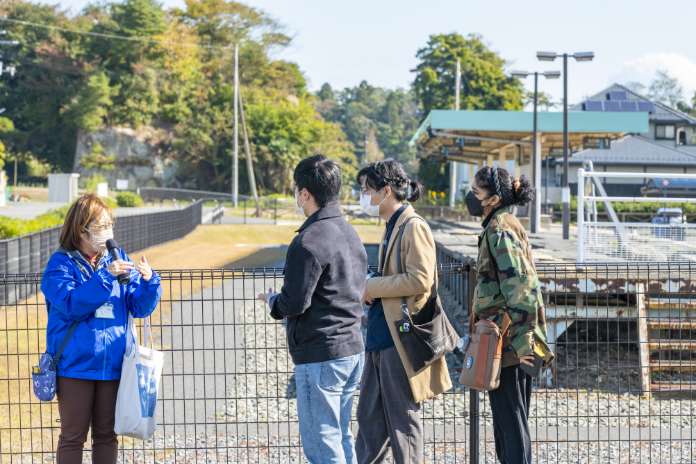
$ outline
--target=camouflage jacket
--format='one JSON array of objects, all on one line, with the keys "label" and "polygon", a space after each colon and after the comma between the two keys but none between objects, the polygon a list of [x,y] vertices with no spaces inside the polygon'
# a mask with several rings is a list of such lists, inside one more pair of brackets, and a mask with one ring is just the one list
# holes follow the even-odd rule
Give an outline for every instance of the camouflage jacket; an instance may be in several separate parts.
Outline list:
[{"label": "camouflage jacket", "polygon": [[493,319],[498,325],[502,324],[503,315],[506,311],[512,321],[504,345],[503,366],[519,364],[519,357],[532,354],[535,350],[535,344],[539,344],[537,351],[546,353],[546,357],[552,356],[547,344],[544,304],[527,234],[521,224],[508,208],[502,208],[493,213],[484,223],[484,230],[479,237],[479,251],[477,265],[477,283],[474,296],[473,309],[475,315],[479,318]]}]

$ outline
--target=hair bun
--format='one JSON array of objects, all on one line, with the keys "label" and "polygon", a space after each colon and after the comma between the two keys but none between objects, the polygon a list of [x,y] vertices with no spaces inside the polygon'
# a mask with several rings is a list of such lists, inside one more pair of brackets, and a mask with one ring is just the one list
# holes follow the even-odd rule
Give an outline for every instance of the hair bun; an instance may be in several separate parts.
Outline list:
[{"label": "hair bun", "polygon": [[514,178],[512,185],[513,189],[514,192],[516,193],[520,190],[521,186],[521,182],[520,178]]}]

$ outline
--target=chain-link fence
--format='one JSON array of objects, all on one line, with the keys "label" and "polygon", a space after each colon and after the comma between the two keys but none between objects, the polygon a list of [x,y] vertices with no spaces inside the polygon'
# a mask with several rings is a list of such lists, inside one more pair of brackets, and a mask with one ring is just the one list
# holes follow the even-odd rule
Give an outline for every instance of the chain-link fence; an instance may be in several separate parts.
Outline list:
[{"label": "chain-link fence", "polygon": [[[529,423],[536,463],[564,463],[688,463],[696,461],[693,361],[696,267],[690,265],[650,264],[597,265],[578,267],[573,264],[551,264],[539,266],[546,302],[549,338],[557,356],[553,366],[535,384]],[[259,292],[282,285],[281,269],[246,270],[183,270],[162,272],[163,298],[152,320],[155,343],[166,355],[157,413],[159,426],[152,441],[120,439],[120,463],[302,463],[292,362],[288,354],[284,327],[269,317],[265,306],[254,299]],[[56,403],[40,404],[31,393],[30,370],[45,346],[46,309],[38,287],[38,275],[4,275],[0,284],[6,291],[31,296],[0,308],[0,462],[54,462],[59,427]],[[447,355],[455,389],[422,406],[426,445],[425,462],[448,463],[495,462],[492,419],[486,394],[466,391],[457,381],[461,355]],[[460,332],[464,331],[476,276],[470,260],[440,249],[440,290],[446,309]]]}]

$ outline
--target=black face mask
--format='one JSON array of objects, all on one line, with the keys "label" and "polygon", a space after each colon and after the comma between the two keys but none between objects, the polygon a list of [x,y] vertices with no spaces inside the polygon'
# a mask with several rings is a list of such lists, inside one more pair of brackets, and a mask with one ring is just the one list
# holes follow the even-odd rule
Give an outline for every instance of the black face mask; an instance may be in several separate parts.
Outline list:
[{"label": "black face mask", "polygon": [[482,203],[482,201],[477,198],[471,189],[467,194],[465,198],[466,205],[470,215],[477,217],[483,217],[484,213],[484,209]]}]

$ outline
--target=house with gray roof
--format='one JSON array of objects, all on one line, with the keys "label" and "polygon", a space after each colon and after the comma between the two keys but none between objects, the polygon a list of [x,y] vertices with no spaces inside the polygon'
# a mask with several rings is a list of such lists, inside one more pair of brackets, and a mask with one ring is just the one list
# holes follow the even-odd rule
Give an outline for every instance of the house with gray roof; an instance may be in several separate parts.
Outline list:
[{"label": "house with gray roof", "polygon": [[[620,84],[614,84],[600,92],[571,107],[572,111],[640,111],[649,113],[649,132],[645,134],[632,134],[614,141],[597,139],[588,140],[583,149],[572,154],[570,160],[569,180],[572,192],[576,192],[577,178],[577,171],[586,161],[591,161],[595,171],[616,172],[685,173],[696,174],[696,118],[658,102],[653,101]],[[603,181],[609,195],[640,196],[640,189],[647,179],[636,178],[622,179],[609,177]],[[561,163],[551,159],[543,173],[549,176],[549,185],[560,185]]]}]

